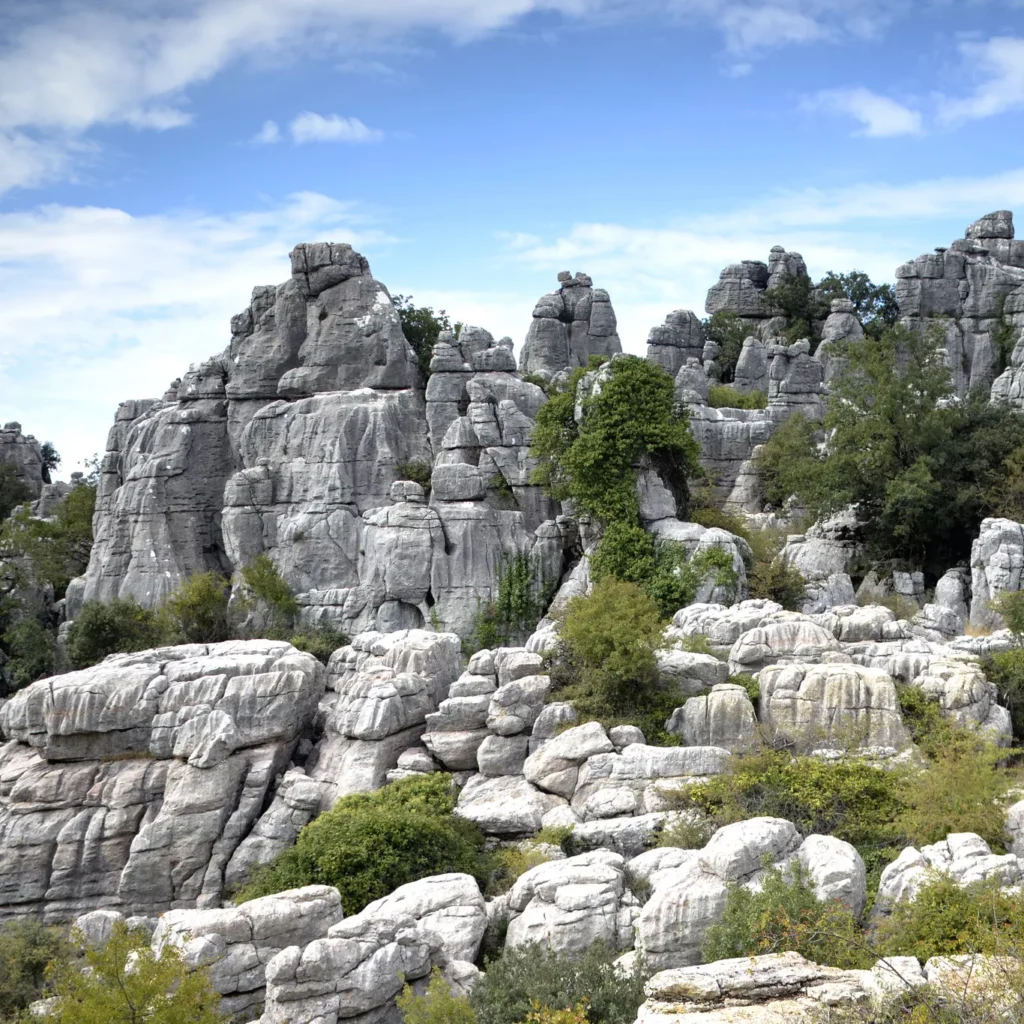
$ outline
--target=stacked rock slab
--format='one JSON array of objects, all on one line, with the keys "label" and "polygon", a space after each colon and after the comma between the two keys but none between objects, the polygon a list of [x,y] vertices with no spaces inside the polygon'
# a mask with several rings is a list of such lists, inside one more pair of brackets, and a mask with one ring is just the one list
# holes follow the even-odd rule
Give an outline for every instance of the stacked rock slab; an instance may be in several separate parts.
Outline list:
[{"label": "stacked rock slab", "polygon": [[578,272],[574,277],[567,271],[558,274],[559,290],[541,298],[534,309],[532,322],[520,356],[519,368],[522,373],[550,378],[565,368],[586,366],[591,355],[609,357],[622,351],[615,316],[607,291],[593,288],[590,276]]},{"label": "stacked rock slab", "polygon": [[189,645],[113,657],[93,668],[39,681],[21,691],[0,709],[0,732],[10,741],[0,748],[0,916],[39,915],[50,921],[66,921],[91,908],[119,909],[128,914],[157,914],[175,907],[218,906],[232,855],[259,817],[277,775],[286,769],[301,735],[310,729],[326,682],[322,664],[286,643],[260,640],[209,645]]},{"label": "stacked rock slab", "polygon": [[17,478],[24,484],[33,500],[39,498],[44,485],[50,482],[49,474],[43,463],[41,446],[34,436],[22,434],[21,423],[13,421],[4,424],[0,432],[0,462],[13,467]]},{"label": "stacked rock slab", "polygon": [[1008,359],[1024,327],[1024,242],[1015,240],[1012,212],[999,211],[985,216],[967,228],[966,236],[897,268],[896,296],[904,323],[922,331],[936,326],[944,337],[946,356],[958,395],[975,389],[1019,404],[1021,366],[1017,358]]}]

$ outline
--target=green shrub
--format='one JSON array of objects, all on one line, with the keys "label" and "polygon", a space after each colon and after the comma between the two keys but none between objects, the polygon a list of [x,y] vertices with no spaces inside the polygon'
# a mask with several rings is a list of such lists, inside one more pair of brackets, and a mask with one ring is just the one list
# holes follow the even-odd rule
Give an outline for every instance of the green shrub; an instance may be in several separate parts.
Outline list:
[{"label": "green shrub", "polygon": [[138,651],[161,646],[165,641],[164,629],[156,614],[139,606],[133,599],[115,599],[107,603],[96,601],[86,602],[69,628],[66,646],[67,662],[72,669],[80,669],[96,664],[112,653]]},{"label": "green shrub", "polygon": [[29,1004],[45,995],[46,969],[51,962],[66,960],[72,955],[72,948],[58,929],[47,927],[33,918],[0,925],[0,1021],[14,1021]]},{"label": "green shrub", "polygon": [[792,821],[802,834],[830,834],[854,845],[864,859],[874,888],[883,867],[897,855],[905,840],[897,820],[905,808],[901,798],[905,780],[899,771],[883,770],[857,760],[826,761],[813,757],[793,757],[784,751],[764,750],[732,759],[725,773],[681,792],[676,799],[682,808],[692,807],[706,814],[718,826],[758,816],[780,817]]},{"label": "green shrub", "polygon": [[747,673],[734,674],[729,676],[727,681],[729,684],[742,686],[746,691],[749,699],[756,706],[757,702],[760,698],[760,693],[759,682],[751,675]]},{"label": "green shrub", "polygon": [[658,834],[656,846],[678,848],[687,850],[703,848],[711,838],[716,829],[715,825],[702,815],[691,813],[677,814]]},{"label": "green shrub", "polygon": [[441,332],[454,330],[457,337],[462,324],[452,325],[450,319],[444,310],[436,311],[431,307],[415,307],[412,296],[396,294],[392,300],[400,319],[403,333],[415,353],[419,367],[425,380],[430,374],[430,363],[434,348]]},{"label": "green shrub", "polygon": [[637,585],[608,576],[596,583],[590,595],[574,597],[559,617],[561,638],[578,668],[580,675],[578,686],[581,696],[585,693],[602,704],[613,714],[632,710],[655,689],[657,678],[657,651],[664,643],[664,627],[656,605]]},{"label": "green shrub", "polygon": [[3,633],[2,640],[9,658],[4,672],[15,691],[38,679],[52,674],[55,667],[55,637],[52,631],[46,629],[34,618],[26,618],[15,623]]},{"label": "green shrub", "polygon": [[680,650],[689,653],[703,654],[709,656],[716,656],[715,651],[708,637],[701,634],[694,634],[683,638],[679,643]]},{"label": "green shrub", "polygon": [[500,958],[486,961],[484,974],[475,987],[470,998],[478,1024],[522,1024],[537,1003],[552,1010],[571,1010],[585,1002],[588,1024],[633,1024],[638,1008],[644,1000],[643,988],[647,975],[641,960],[629,976],[619,977],[612,965],[619,954],[597,942],[582,953],[576,954],[550,951],[538,945],[529,945],[505,950]]},{"label": "green shrub", "polygon": [[497,896],[508,891],[521,876],[531,869],[551,860],[551,856],[541,848],[536,840],[499,847],[487,855],[488,869],[488,881],[485,892],[489,896]]},{"label": "green shrub", "polygon": [[950,833],[972,832],[978,834],[998,853],[1004,848],[1005,809],[998,802],[1007,789],[1006,773],[997,767],[1001,755],[997,749],[972,730],[953,726],[940,748],[933,753],[927,770],[909,773],[900,796],[906,807],[899,819],[899,827],[908,840],[918,847],[942,840]]},{"label": "green shrub", "polygon": [[426,991],[423,995],[417,995],[409,985],[405,985],[402,992],[396,999],[396,1005],[401,1014],[404,1024],[475,1024],[476,1016],[467,997],[453,995],[448,983],[444,978],[440,968],[433,967]]},{"label": "green shrub", "polygon": [[1024,591],[1003,591],[990,604],[991,608],[1002,617],[1004,627],[1010,631],[1019,646],[1024,642]]},{"label": "green shrub", "polygon": [[869,968],[877,958],[867,948],[854,916],[846,905],[837,900],[822,901],[816,895],[813,887],[798,870],[785,873],[776,868],[765,872],[758,892],[739,885],[730,886],[722,919],[706,931],[701,953],[703,962],[794,950],[815,963],[843,968]]},{"label": "green shrub", "polygon": [[228,613],[229,594],[227,581],[216,571],[192,574],[181,582],[175,591],[165,601],[161,611],[169,635],[178,643],[214,643],[228,640],[231,635]]},{"label": "green shrub", "polygon": [[900,901],[880,924],[875,935],[875,944],[881,956],[907,955],[918,957],[922,963],[933,956],[969,953],[1007,953],[1011,947],[1019,951],[1024,937],[1024,911],[1018,899],[1000,890],[998,881],[979,882],[963,887],[947,876],[940,875],[925,883],[913,900]]},{"label": "green shrub", "polygon": [[396,464],[396,471],[398,478],[413,481],[423,487],[425,493],[428,497],[431,489],[432,467],[428,461],[415,460]]},{"label": "green shrub", "polygon": [[312,654],[320,661],[326,665],[334,651],[350,643],[350,637],[328,625],[321,624],[314,627],[304,629],[290,637],[289,641],[299,650]]},{"label": "green shrub", "polygon": [[930,696],[918,686],[900,684],[896,687],[901,716],[904,724],[908,730],[915,745],[930,757],[937,756],[946,745],[951,741],[953,728],[949,720],[944,717],[937,697]]},{"label": "green shrub", "polygon": [[290,627],[299,611],[299,606],[290,587],[280,574],[270,557],[265,553],[260,553],[251,563],[241,569],[241,574],[245,590],[244,605],[250,607],[254,604],[261,604],[275,627],[283,629]]},{"label": "green shrub", "polygon": [[797,567],[780,555],[769,562],[757,562],[748,576],[749,597],[772,600],[782,605],[784,609],[791,611],[800,611],[806,598],[806,581]]},{"label": "green shrub", "polygon": [[258,872],[239,894],[238,902],[300,886],[323,884],[338,887],[345,913],[351,915],[405,883],[436,874],[451,872],[470,872],[486,885],[486,865],[480,855],[482,835],[472,823],[452,815],[456,799],[449,774],[438,773],[401,780],[371,794],[359,794],[341,798],[334,807],[303,828],[295,845]]},{"label": "green shrub", "polygon": [[711,408],[725,408],[747,410],[757,410],[767,408],[768,402],[767,392],[756,390],[746,393],[738,391],[730,385],[710,385],[708,403]]},{"label": "green shrub", "polygon": [[718,344],[721,350],[717,360],[721,382],[732,383],[735,373],[735,368],[745,340],[752,332],[751,326],[735,314],[723,311],[719,311],[701,322],[707,339]]},{"label": "green shrub", "polygon": [[637,584],[656,602],[661,613],[666,618],[692,602],[700,586],[709,578],[718,586],[735,590],[738,580],[731,555],[719,547],[708,547],[688,558],[684,546],[678,543],[657,540],[638,526],[613,522],[606,530],[591,560],[591,574],[595,581],[610,577]]},{"label": "green shrub", "polygon": [[192,969],[183,964],[179,949],[168,943],[157,957],[143,933],[129,932],[124,923],[117,923],[108,944],[101,948],[85,948],[85,970],[76,962],[68,960],[58,961],[52,976],[57,1003],[46,1019],[57,1024],[117,1024],[144,1021],[148,1024],[226,1024],[227,1018],[220,1011],[220,995],[213,989],[207,969]]},{"label": "green shrub", "polygon": [[552,596],[555,582],[539,578],[536,562],[527,555],[505,556],[499,572],[497,597],[494,601],[479,605],[474,620],[473,631],[463,644],[466,655],[485,649],[492,649],[522,640],[534,631]]}]

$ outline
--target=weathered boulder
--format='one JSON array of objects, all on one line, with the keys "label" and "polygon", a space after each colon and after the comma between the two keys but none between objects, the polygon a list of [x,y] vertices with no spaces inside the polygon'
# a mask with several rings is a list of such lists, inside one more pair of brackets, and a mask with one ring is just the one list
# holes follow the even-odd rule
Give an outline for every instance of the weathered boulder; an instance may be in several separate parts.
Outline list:
[{"label": "weathered boulder", "polygon": [[781,605],[765,599],[750,599],[729,607],[719,604],[694,603],[675,613],[672,624],[667,634],[669,638],[706,637],[716,651],[727,652],[742,634],[758,627],[783,610]]},{"label": "weathered boulder", "polygon": [[666,723],[666,731],[680,737],[685,746],[710,746],[721,747],[735,753],[748,749],[753,743],[757,728],[757,717],[747,692],[742,686],[724,683],[713,686],[709,694],[691,697],[683,706],[677,709]]},{"label": "weathered boulder", "polygon": [[729,652],[729,670],[732,674],[755,673],[782,660],[807,664],[819,664],[827,653],[841,651],[841,646],[831,631],[824,628],[808,617],[795,613],[779,612],[767,623],[743,633],[735,642]]},{"label": "weathered boulder", "polygon": [[476,959],[487,923],[485,904],[475,880],[467,874],[450,874],[429,877],[403,886],[329,929],[327,936],[302,946],[292,945],[279,952],[266,967],[266,1002],[261,1024],[337,1024],[338,1020],[375,1014],[367,1020],[383,1020],[404,983],[428,976],[432,967]]},{"label": "weathered boulder", "polygon": [[590,756],[613,752],[614,745],[602,726],[595,721],[569,729],[550,739],[528,757],[523,767],[524,778],[539,788],[571,800],[576,788],[580,767]]},{"label": "weathered boulder", "polygon": [[44,465],[41,446],[33,435],[23,435],[21,424],[12,420],[4,424],[0,431],[0,463],[13,467],[16,477],[26,488],[30,500],[38,499],[42,493],[44,486],[50,483],[49,473]]},{"label": "weathered boulder", "polygon": [[996,879],[1004,886],[1018,885],[1024,876],[1024,864],[1013,854],[995,855],[981,837],[971,833],[949,834],[945,840],[921,848],[907,847],[882,872],[874,913],[888,914],[897,902],[914,899],[923,885],[938,873],[946,874],[962,886],[986,879]]},{"label": "weathered boulder", "polygon": [[970,625],[977,629],[1002,627],[1001,618],[991,605],[1000,594],[1021,590],[1024,571],[1024,526],[1007,519],[990,519],[983,520],[978,537],[972,545],[970,564],[972,597],[970,615]]},{"label": "weathered boulder", "polygon": [[565,368],[586,366],[590,355],[611,356],[622,351],[616,328],[616,319],[607,292],[593,288],[591,278],[578,272],[575,277],[564,271],[559,276],[560,290],[540,298],[533,312],[533,318],[519,359],[519,370],[524,374],[537,374],[549,378]]},{"label": "weathered boulder", "polygon": [[658,673],[662,684],[665,688],[677,693],[683,699],[705,692],[712,687],[725,683],[728,677],[728,667],[724,662],[713,656],[669,648],[657,652]]},{"label": "weathered boulder", "polygon": [[701,360],[705,341],[703,328],[699,319],[693,311],[680,309],[669,312],[663,325],[652,328],[649,334],[647,344],[647,360],[659,364],[675,377],[681,368],[686,366],[690,359]]},{"label": "weathered boulder", "polygon": [[538,865],[519,877],[510,891],[508,900],[509,920],[506,942],[510,948],[531,943],[538,943],[556,951],[581,952],[599,940],[614,950],[631,948],[633,943],[633,922],[638,910],[635,899],[625,886],[622,856],[604,849]]},{"label": "weathered boulder", "polygon": [[554,808],[566,805],[564,800],[549,793],[542,792],[520,776],[489,777],[475,774],[468,781],[460,793],[455,813],[475,823],[487,834],[502,836],[530,835],[540,830],[544,816]]},{"label": "weathered boulder", "polygon": [[153,949],[158,954],[167,946],[178,948],[184,963],[192,968],[207,967],[213,987],[222,997],[221,1008],[224,1013],[238,1014],[264,1002],[266,966],[275,955],[288,946],[304,945],[328,935],[328,929],[343,918],[339,893],[331,886],[309,886],[260,898],[234,907],[206,910],[170,910],[161,917],[152,938]]},{"label": "weathered boulder", "polygon": [[850,664],[827,664],[823,665],[775,665],[764,668],[759,675],[761,722],[770,733],[806,749],[836,746],[858,746],[902,749],[910,743],[910,737],[903,725],[893,678],[883,671]]}]

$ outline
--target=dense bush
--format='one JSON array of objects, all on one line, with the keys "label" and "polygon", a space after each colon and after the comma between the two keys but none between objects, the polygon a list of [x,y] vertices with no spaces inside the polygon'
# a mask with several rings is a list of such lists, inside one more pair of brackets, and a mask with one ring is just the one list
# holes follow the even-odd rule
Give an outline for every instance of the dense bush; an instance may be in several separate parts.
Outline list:
[{"label": "dense bush", "polygon": [[692,602],[699,588],[706,580],[736,593],[738,578],[731,555],[723,549],[715,547],[707,548],[688,557],[684,546],[674,542],[657,540],[639,526],[614,523],[608,527],[591,559],[591,576],[596,582],[608,577],[634,583],[656,602],[661,614],[666,618]]},{"label": "dense bush", "polygon": [[46,1018],[54,1024],[131,1024],[144,1021],[148,1024],[226,1024],[227,1017],[220,1012],[220,997],[213,988],[207,970],[187,968],[176,946],[166,945],[159,956],[154,954],[144,933],[130,932],[123,923],[117,923],[109,941],[101,948],[86,948],[84,965],[72,960],[58,960],[52,973],[53,987],[57,1002]]},{"label": "dense bush", "polygon": [[1008,651],[991,654],[983,659],[983,668],[986,676],[997,688],[1000,703],[1009,710],[1011,716],[1013,739],[1019,745],[1024,739],[1024,649],[1018,647]]},{"label": "dense bush", "polygon": [[90,601],[85,603],[68,631],[66,649],[68,665],[73,669],[84,668],[99,662],[112,653],[137,651],[163,645],[165,637],[164,627],[155,613],[141,607],[133,599],[115,599],[109,602]]},{"label": "dense bush", "polygon": [[608,726],[625,722],[640,725],[650,742],[671,740],[664,734],[664,721],[679,703],[678,695],[659,689],[656,652],[663,645],[664,629],[657,605],[638,586],[609,576],[596,583],[590,595],[573,598],[559,619],[562,649],[560,663],[553,675],[553,699],[571,701],[582,720],[596,719]]},{"label": "dense bush", "polygon": [[429,495],[431,489],[432,467],[431,463],[427,461],[408,461],[396,465],[396,471],[399,479],[411,480],[423,487],[425,494]]},{"label": "dense bush", "polygon": [[794,415],[763,447],[757,461],[764,500],[776,507],[794,494],[817,519],[856,504],[870,558],[906,560],[937,576],[950,565],[966,561],[982,520],[999,500],[1007,454],[1017,449],[1024,425],[1024,415],[1004,405],[991,405],[976,395],[953,402],[951,376],[939,349],[942,338],[895,326],[842,349],[847,365],[832,382],[824,426],[828,434],[827,448],[820,450],[815,426]]},{"label": "dense bush", "polygon": [[534,631],[553,594],[557,581],[543,579],[534,560],[528,555],[506,556],[499,571],[497,598],[480,606],[475,617],[473,631],[463,644],[466,654],[522,642]]},{"label": "dense bush", "polygon": [[887,956],[906,955],[918,957],[923,963],[932,956],[968,953],[1005,953],[1014,948],[1019,952],[1024,946],[1024,910],[1018,898],[1001,890],[996,881],[980,882],[963,887],[947,876],[938,875],[923,886],[914,899],[898,902],[888,917],[881,922],[874,937],[879,954]]},{"label": "dense bush", "polygon": [[900,798],[905,783],[899,772],[882,770],[856,760],[826,761],[813,757],[793,757],[784,751],[765,750],[732,759],[726,773],[689,788],[678,796],[680,807],[692,807],[709,816],[719,826],[758,816],[780,817],[792,821],[802,834],[831,834],[854,845],[860,853],[875,884],[883,866],[895,857],[904,843],[897,821],[905,806]]},{"label": "dense bush", "polygon": [[312,654],[320,661],[326,665],[334,651],[349,644],[350,638],[345,634],[327,625],[319,625],[314,627],[305,628],[289,637],[289,642],[299,650]]},{"label": "dense bush", "polygon": [[291,589],[280,574],[270,557],[265,553],[260,553],[252,562],[242,568],[241,573],[243,585],[243,606],[248,610],[254,610],[264,618],[273,629],[285,630],[291,627],[299,611],[299,606]]},{"label": "dense bush", "polygon": [[211,570],[203,573],[196,573],[184,579],[162,605],[161,614],[169,637],[176,643],[215,643],[228,640],[232,633],[228,615],[229,589],[227,580],[217,572]]},{"label": "dense bush", "polygon": [[736,315],[725,311],[720,311],[702,321],[705,337],[719,345],[721,351],[715,361],[719,369],[719,378],[723,384],[730,384],[734,379],[736,365],[746,337],[754,333],[753,328],[746,322]]},{"label": "dense bush", "polygon": [[772,600],[782,605],[785,610],[800,611],[806,599],[806,581],[797,567],[780,555],[767,562],[757,562],[748,575],[749,597]]},{"label": "dense bush", "polygon": [[612,964],[619,954],[597,942],[580,954],[552,952],[541,946],[531,945],[505,950],[500,958],[487,961],[484,974],[474,989],[470,1001],[475,1011],[478,1024],[520,1024],[537,1005],[554,1010],[571,1010],[585,1002],[588,1024],[633,1024],[638,1008],[644,1000],[643,988],[647,975],[641,959],[631,974],[620,978]]},{"label": "dense bush", "polygon": [[9,659],[5,667],[5,674],[13,690],[19,689],[42,677],[52,674],[56,663],[56,645],[54,632],[45,628],[34,617],[17,621],[6,629],[0,639]]},{"label": "dense bush", "polygon": [[0,924],[0,1022],[15,1022],[29,1004],[45,995],[46,969],[51,962],[65,960],[71,955],[71,947],[59,930],[45,926],[35,919]]},{"label": "dense bush", "polygon": [[351,915],[405,883],[431,875],[452,872],[469,872],[486,884],[486,864],[480,856],[483,836],[473,824],[452,814],[456,800],[450,775],[438,773],[399,781],[373,793],[347,796],[302,829],[295,846],[286,850],[274,861],[260,870],[238,896],[239,902],[276,892],[312,884],[332,885],[339,889],[345,914]]},{"label": "dense bush", "polygon": [[768,402],[767,393],[757,390],[745,393],[738,391],[730,385],[711,385],[709,389],[708,403],[711,408],[724,408],[754,410],[767,408]]},{"label": "dense bush", "polygon": [[757,892],[736,884],[730,887],[722,919],[707,930],[701,951],[704,963],[722,959],[790,951],[796,951],[813,962],[841,968],[866,968],[872,966],[876,958],[867,948],[857,922],[849,908],[838,900],[824,901],[818,898],[812,886],[799,870],[787,872],[775,869],[765,872]]}]

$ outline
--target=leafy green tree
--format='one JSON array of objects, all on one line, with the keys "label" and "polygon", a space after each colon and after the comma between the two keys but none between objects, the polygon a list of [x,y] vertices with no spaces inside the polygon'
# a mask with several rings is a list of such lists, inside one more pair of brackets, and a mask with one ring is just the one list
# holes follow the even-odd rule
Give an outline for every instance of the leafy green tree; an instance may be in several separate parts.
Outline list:
[{"label": "leafy green tree", "polygon": [[735,370],[745,339],[755,332],[750,324],[734,314],[724,311],[720,311],[702,321],[705,337],[719,345],[720,353],[716,360],[719,368],[720,380],[722,384],[731,384],[735,377]]},{"label": "leafy green tree", "polygon": [[61,462],[61,457],[52,442],[46,441],[41,446],[41,451],[43,467],[48,482],[49,474],[57,468]]},{"label": "leafy green tree", "polygon": [[280,574],[270,557],[265,553],[260,553],[252,562],[242,568],[241,575],[245,590],[243,601],[245,607],[256,606],[270,621],[270,627],[285,631],[290,628],[299,612],[299,605],[291,588]]},{"label": "leafy green tree", "polygon": [[876,958],[867,947],[852,911],[838,900],[825,901],[818,898],[812,885],[799,870],[784,872],[776,868],[765,873],[756,892],[739,885],[731,886],[727,896],[722,919],[708,929],[701,950],[703,962],[789,951],[795,951],[816,963],[843,968],[869,968]]},{"label": "leafy green tree", "polygon": [[789,323],[784,337],[790,343],[803,339],[810,341],[812,350],[816,349],[820,336],[820,329],[814,321],[823,320],[828,314],[828,307],[816,293],[809,276],[788,275],[776,288],[766,290],[763,294],[763,302],[773,315],[785,316]]},{"label": "leafy green tree", "polygon": [[776,506],[794,493],[815,517],[821,517],[855,505],[869,553],[873,558],[905,560],[939,576],[949,565],[965,560],[982,519],[989,513],[993,481],[1024,430],[1024,416],[1010,408],[986,403],[977,396],[953,402],[951,376],[938,350],[939,338],[897,326],[845,347],[846,367],[832,383],[824,426],[828,440],[823,450],[816,447],[814,427],[793,417],[764,447],[757,461],[765,500]]},{"label": "leafy green tree", "polygon": [[85,948],[85,970],[70,960],[57,961],[51,975],[57,1003],[46,1019],[56,1024],[224,1024],[228,1018],[220,1012],[220,997],[213,988],[207,970],[188,970],[182,961],[178,949],[166,945],[159,956],[153,953],[144,934],[129,931],[123,923],[118,922],[108,943],[101,948]]},{"label": "leafy green tree", "polygon": [[[425,379],[430,376],[429,366],[436,343],[441,332],[454,330],[450,319],[444,310],[436,311],[431,307],[419,307],[415,306],[412,296],[395,295],[392,300],[400,317],[403,333],[415,352],[419,366]],[[456,334],[461,325],[457,323],[454,328]]]},{"label": "leafy green tree", "polygon": [[855,270],[849,273],[839,274],[829,271],[815,287],[822,302],[821,312],[827,317],[832,300],[838,298],[847,298],[853,302],[855,313],[861,321],[867,334],[876,336],[896,324],[899,318],[899,310],[894,287],[890,284],[875,285],[864,272]]},{"label": "leafy green tree", "polygon": [[773,600],[782,605],[784,609],[791,611],[799,611],[806,599],[806,582],[800,570],[779,554],[771,562],[757,562],[748,576],[749,598]]},{"label": "leafy green tree", "polygon": [[36,618],[24,618],[7,627],[1,639],[9,660],[4,670],[13,690],[19,689],[38,679],[52,674],[55,667],[55,639],[53,631],[44,628]]},{"label": "leafy green tree", "polygon": [[240,902],[288,889],[313,884],[335,885],[340,891],[344,912],[351,915],[403,884],[431,875],[463,871],[477,876],[486,885],[486,863],[480,855],[484,839],[474,824],[453,815],[456,797],[448,774],[436,774],[401,780],[370,794],[357,794],[342,798],[328,811],[303,828],[295,845],[282,853],[275,861],[260,870],[238,896]]},{"label": "leafy green tree", "polygon": [[73,951],[59,929],[45,926],[34,918],[0,924],[0,1021],[15,1021],[27,1006],[45,995],[46,969],[51,962],[67,960]]},{"label": "leafy green tree", "polygon": [[183,580],[162,606],[161,613],[168,635],[177,643],[214,643],[229,640],[231,633],[228,612],[229,593],[227,580],[217,572],[211,570],[203,573],[196,573]]},{"label": "leafy green tree", "polygon": [[133,599],[115,599],[109,602],[90,601],[85,603],[68,631],[66,651],[69,666],[73,669],[81,669],[96,664],[112,653],[138,651],[160,646],[166,642],[164,628],[155,613],[138,605]]}]

